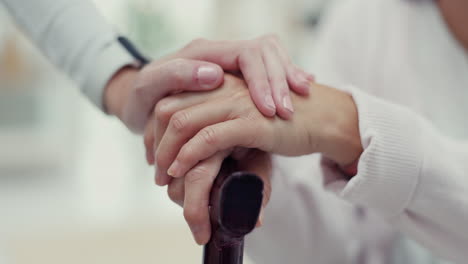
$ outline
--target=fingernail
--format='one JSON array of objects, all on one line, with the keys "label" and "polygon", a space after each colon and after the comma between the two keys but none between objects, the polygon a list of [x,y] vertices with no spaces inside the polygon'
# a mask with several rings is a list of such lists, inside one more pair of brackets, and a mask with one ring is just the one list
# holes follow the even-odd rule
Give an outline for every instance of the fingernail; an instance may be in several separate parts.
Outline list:
[{"label": "fingernail", "polygon": [[282,104],[283,102],[283,107],[285,108],[292,113],[294,112],[294,111],[291,100],[290,96],[284,96],[283,99]]},{"label": "fingernail", "polygon": [[218,72],[215,67],[205,66],[201,66],[200,68],[199,66],[197,73],[197,77],[199,85],[203,88],[210,88],[214,85],[218,78]]},{"label": "fingernail", "polygon": [[272,95],[267,94],[265,97],[265,102],[267,107],[273,110],[276,110],[276,108],[273,100],[271,96]]},{"label": "fingernail", "polygon": [[173,162],[169,168],[167,172],[168,175],[175,177],[177,175],[180,168],[179,162],[177,160]]}]

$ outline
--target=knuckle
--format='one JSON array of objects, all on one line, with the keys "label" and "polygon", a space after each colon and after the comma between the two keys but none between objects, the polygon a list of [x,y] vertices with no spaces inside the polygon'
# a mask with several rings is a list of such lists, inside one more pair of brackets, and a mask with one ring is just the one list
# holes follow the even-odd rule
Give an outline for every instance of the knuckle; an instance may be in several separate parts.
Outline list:
[{"label": "knuckle", "polygon": [[218,136],[217,135],[216,130],[210,127],[206,127],[208,128],[204,128],[200,133],[200,135],[205,144],[215,145],[216,144],[218,140]]},{"label": "knuckle", "polygon": [[251,64],[255,62],[257,57],[261,56],[262,52],[261,51],[261,47],[259,47],[259,44],[253,44],[253,45],[242,48],[239,55],[238,60],[239,67],[241,70],[246,68],[250,66],[255,66]]},{"label": "knuckle", "polygon": [[244,61],[244,62],[251,58],[252,55],[257,54],[259,53],[259,49],[258,44],[253,44],[249,46],[247,46],[242,48],[240,52],[241,57],[239,59]]},{"label": "knuckle", "polygon": [[184,86],[185,81],[186,77],[184,74],[183,68],[186,66],[186,63],[179,61],[180,62],[175,62],[173,63],[171,68],[172,68],[168,74],[168,77],[173,84],[172,86],[180,90],[170,91],[172,93],[180,91]]},{"label": "knuckle", "polygon": [[165,98],[158,102],[155,108],[154,113],[157,121],[165,123],[169,122],[168,121],[171,117],[173,113],[173,112],[171,109],[171,105],[172,105],[171,101],[173,101],[169,98]]},{"label": "knuckle", "polygon": [[207,177],[209,173],[209,169],[207,167],[203,166],[197,166],[188,173],[187,172],[186,178],[185,180],[187,184],[194,185],[196,185],[203,182],[206,176]]},{"label": "knuckle", "polygon": [[188,164],[192,162],[192,161],[195,157],[194,152],[195,154],[193,146],[189,144],[187,144],[183,146],[178,155],[177,160],[182,163],[186,163]]},{"label": "knuckle", "polygon": [[167,64],[170,65],[171,70],[175,68],[177,69],[178,68],[181,66],[185,65],[187,62],[187,60],[182,58],[177,58],[173,59]]},{"label": "knuckle", "polygon": [[184,217],[187,222],[191,224],[196,224],[194,225],[202,224],[204,219],[203,220],[203,216],[204,218],[202,210],[200,210],[200,208],[194,205],[186,205],[184,208]]},{"label": "knuckle", "polygon": [[268,75],[268,81],[270,84],[274,84],[278,86],[277,87],[282,89],[285,88],[285,85],[281,85],[284,83],[285,79],[285,77],[283,76],[272,75]]},{"label": "knuckle", "polygon": [[172,115],[170,122],[172,126],[175,130],[176,132],[180,132],[186,129],[190,125],[190,121],[189,112],[185,111],[179,111]]}]

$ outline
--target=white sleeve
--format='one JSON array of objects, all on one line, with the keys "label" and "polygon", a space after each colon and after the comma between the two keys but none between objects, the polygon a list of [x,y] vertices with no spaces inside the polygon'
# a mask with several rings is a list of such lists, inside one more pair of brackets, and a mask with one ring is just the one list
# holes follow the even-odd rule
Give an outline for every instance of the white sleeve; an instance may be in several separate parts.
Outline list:
[{"label": "white sleeve", "polygon": [[468,211],[468,141],[454,140],[441,135],[429,122],[410,110],[374,97],[351,87],[350,91],[357,105],[359,114],[359,127],[364,150],[358,164],[358,174],[351,179],[341,192],[342,196],[351,202],[373,208],[403,231],[436,253],[460,264],[468,258]]},{"label": "white sleeve", "polygon": [[[351,93],[357,105],[359,117],[359,126],[364,150],[358,165],[358,174],[347,183],[340,194],[347,200],[376,210],[384,217],[406,234],[437,254],[458,263],[465,263],[468,256],[468,165],[468,141],[454,140],[444,136],[434,128],[432,124],[411,110],[374,97],[358,89],[343,86],[342,83],[367,83],[361,79],[369,75],[358,70],[363,69],[362,58],[356,57],[359,52],[354,52],[367,48],[358,46],[368,44],[365,31],[368,23],[361,17],[369,12],[360,12],[361,18],[356,17],[355,12],[357,1],[345,1],[339,8],[331,9],[330,20],[325,21],[316,52],[316,56],[312,58],[314,65],[313,71],[320,81],[345,90]],[[374,89],[371,87],[359,87],[365,89]]]},{"label": "white sleeve", "polygon": [[125,65],[133,63],[134,59],[124,50],[116,40],[117,36],[116,32],[98,12],[95,6],[88,0],[1,0],[15,21],[57,68],[62,70],[76,82],[85,94],[96,106],[103,109],[102,99],[104,88],[108,81],[116,71]]},{"label": "white sleeve", "polygon": [[392,253],[391,249],[395,234],[392,228],[376,214],[372,214],[348,202],[323,188],[323,179],[333,177],[339,173],[336,167],[331,166],[329,161],[323,160],[319,154],[297,157],[286,157],[274,156],[273,163],[272,190],[270,200],[265,210],[263,226],[255,230],[246,240],[246,253],[256,263],[268,263],[272,264],[289,263],[310,263],[312,259],[314,263],[370,263],[375,264],[388,263]]}]

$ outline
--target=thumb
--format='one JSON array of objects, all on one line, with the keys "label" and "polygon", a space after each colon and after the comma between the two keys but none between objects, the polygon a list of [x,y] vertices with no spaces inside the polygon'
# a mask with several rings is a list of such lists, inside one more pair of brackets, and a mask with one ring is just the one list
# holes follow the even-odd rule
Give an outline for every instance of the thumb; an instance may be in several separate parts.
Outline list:
[{"label": "thumb", "polygon": [[122,118],[125,124],[133,131],[138,133],[142,131],[153,109],[159,100],[168,95],[185,91],[203,91],[215,89],[222,84],[224,77],[224,73],[220,66],[212,63],[197,60],[177,59],[173,59],[163,63],[153,62],[142,69],[129,93],[126,106],[122,114]]}]

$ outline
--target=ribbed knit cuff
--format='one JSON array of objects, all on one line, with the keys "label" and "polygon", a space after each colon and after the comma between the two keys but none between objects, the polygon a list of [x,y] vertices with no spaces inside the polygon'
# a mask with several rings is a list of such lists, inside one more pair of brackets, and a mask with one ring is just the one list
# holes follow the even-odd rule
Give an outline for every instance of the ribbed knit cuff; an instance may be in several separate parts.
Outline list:
[{"label": "ribbed knit cuff", "polygon": [[423,156],[420,135],[422,120],[416,115],[406,108],[384,101],[360,91],[352,87],[345,87],[345,91],[349,92],[353,97],[358,110],[360,135],[364,150],[359,160],[357,173],[347,184],[341,193],[344,198],[352,202],[376,210],[388,219],[393,219],[399,216],[404,209],[408,206],[418,183]]},{"label": "ribbed knit cuff", "polygon": [[135,59],[121,46],[119,42],[115,39],[102,49],[95,59],[95,64],[89,70],[88,78],[86,80],[83,90],[84,94],[90,99],[92,103],[105,112],[105,108],[103,100],[104,90],[108,82],[114,74],[124,66],[135,64]]}]

